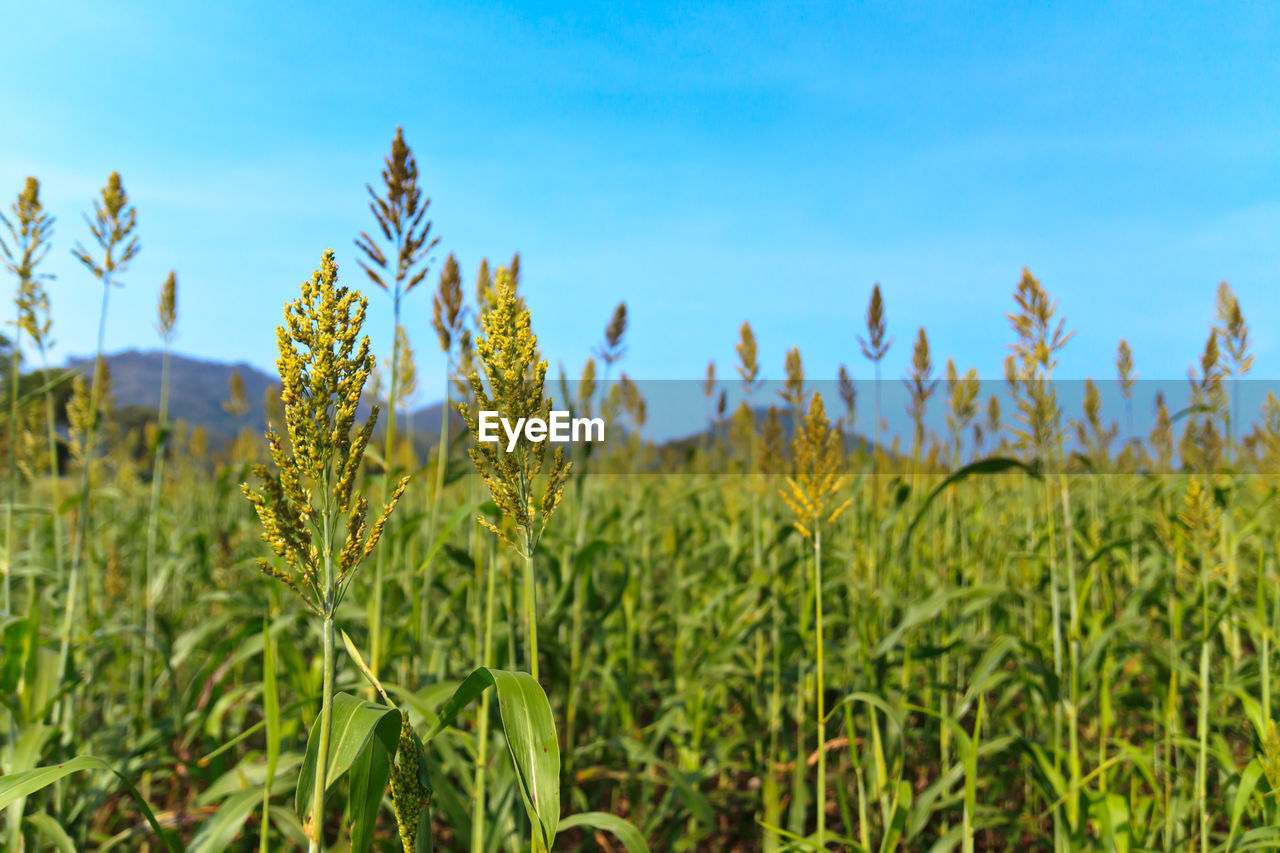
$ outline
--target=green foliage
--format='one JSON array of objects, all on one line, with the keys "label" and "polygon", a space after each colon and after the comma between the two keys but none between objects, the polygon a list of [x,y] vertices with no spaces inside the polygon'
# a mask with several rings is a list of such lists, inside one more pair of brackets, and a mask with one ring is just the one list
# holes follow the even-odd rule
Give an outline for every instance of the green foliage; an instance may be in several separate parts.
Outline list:
[{"label": "green foliage", "polygon": [[182,848],[173,842],[168,833],[162,831],[146,801],[129,780],[105,761],[90,755],[81,755],[56,765],[7,774],[0,779],[0,809],[7,808],[11,803],[35,793],[57,782],[70,774],[92,770],[108,771],[116,776],[122,786],[132,795],[149,826],[169,849],[176,852]]},{"label": "green foliage", "polygon": [[[948,443],[920,432],[910,458],[881,448],[878,399],[872,445],[848,454],[797,349],[788,352],[785,404],[796,414],[789,450],[783,413],[737,419],[734,456],[718,436],[665,464],[635,436],[568,460],[484,458],[481,477],[466,471],[467,438],[447,436],[407,490],[391,475],[393,430],[377,455],[355,415],[373,359],[359,338],[360,296],[339,290],[329,255],[281,331],[280,435],[254,509],[238,492],[257,447],[222,465],[193,452],[202,442],[179,426],[151,433],[126,411],[105,419],[106,371],[72,397],[78,470],[58,466],[69,385],[60,371],[28,371],[8,387],[13,450],[47,434],[51,465],[14,454],[5,551],[11,605],[0,616],[0,806],[5,850],[277,850],[335,842],[351,850],[590,851],[609,844],[628,850],[1036,850],[1274,849],[1280,841],[1280,736],[1275,725],[1275,636],[1280,623],[1280,494],[1269,474],[1280,462],[1280,406],[1272,397],[1252,434],[1226,381],[1251,369],[1248,326],[1230,288],[1219,289],[1217,321],[1193,379],[1195,404],[1173,417],[1162,404],[1154,435],[1112,447],[1117,432],[1092,385],[1081,413],[1068,412],[1048,376],[1070,337],[1044,287],[1027,272],[1017,287],[1009,381],[1016,398],[1011,431],[1002,431],[996,397],[984,407],[989,454],[963,454],[964,430],[982,415],[972,375],[947,366]],[[447,263],[437,309],[451,376],[475,376],[452,401],[470,413],[487,399],[528,414],[545,409],[545,368],[512,267],[478,276],[481,304],[466,306],[457,265]],[[105,290],[136,250],[133,211],[115,176],[89,222],[101,253],[81,258]],[[408,151],[394,147],[379,225],[389,236],[400,203],[415,238],[411,267],[425,269],[425,203],[410,203]],[[304,589],[320,618],[297,612],[287,588],[246,569],[263,555],[260,521],[278,558],[268,568]],[[878,286],[868,311],[864,353],[877,372],[892,340]],[[921,419],[933,388],[933,357],[921,332],[909,381]],[[619,305],[597,353],[605,375],[623,357],[627,312]],[[605,407],[640,424],[646,408],[639,386],[627,379]],[[759,370],[754,331],[739,329],[739,379],[753,393]],[[1117,357],[1126,406],[1144,404],[1127,344]],[[397,525],[365,530],[364,500],[385,508],[403,494]],[[613,476],[641,458],[678,477]],[[514,554],[471,522],[523,533]],[[853,424],[857,397],[847,369],[839,388],[846,424]],[[354,572],[382,532],[379,571]],[[349,653],[337,659],[335,621]],[[382,648],[367,665],[356,648]]]},{"label": "green foliage", "polygon": [[441,711],[437,721],[424,740],[429,741],[454,719],[458,713],[491,686],[497,693],[504,734],[516,773],[520,795],[532,824],[541,850],[550,851],[557,833],[560,809],[560,757],[554,722],[545,692],[529,674],[481,667],[463,681]]}]

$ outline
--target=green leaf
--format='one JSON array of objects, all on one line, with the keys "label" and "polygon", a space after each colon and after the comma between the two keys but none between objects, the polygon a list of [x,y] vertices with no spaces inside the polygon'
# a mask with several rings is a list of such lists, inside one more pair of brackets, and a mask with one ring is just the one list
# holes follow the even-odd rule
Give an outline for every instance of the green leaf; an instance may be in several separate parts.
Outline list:
[{"label": "green leaf", "polygon": [[[389,754],[394,755],[399,733],[400,720],[398,711],[343,693],[336,693],[333,698],[329,756],[326,777],[326,791],[350,771],[375,737]],[[305,823],[311,808],[311,795],[315,786],[319,733],[319,724],[313,726],[308,740],[305,758],[299,774],[294,810]]]},{"label": "green leaf", "polygon": [[49,815],[42,811],[31,815],[26,818],[26,823],[36,828],[39,833],[61,853],[77,853],[74,843],[61,825]]},{"label": "green leaf", "polygon": [[417,569],[417,573],[423,573],[435,555],[441,548],[457,526],[463,521],[475,513],[480,504],[476,503],[464,506],[457,510],[446,522],[437,535],[426,555],[421,561]]},{"label": "green leaf", "polygon": [[[39,763],[40,755],[48,741],[56,732],[55,727],[39,724],[29,724],[21,729],[15,741],[0,753],[0,772],[11,774],[33,769]],[[26,797],[19,797],[6,807],[6,818],[8,826],[8,845],[14,849],[20,849],[22,818],[26,803]]]},{"label": "green leaf", "polygon": [[233,841],[239,835],[248,816],[261,801],[262,793],[257,790],[248,790],[236,794],[226,799],[210,819],[203,824],[188,848],[188,853],[216,853],[230,849]]},{"label": "green leaf", "polygon": [[1034,479],[1041,479],[1042,475],[1037,467],[1030,466],[1016,459],[1000,457],[993,457],[976,461],[957,470],[931,491],[908,527],[904,537],[902,548],[905,552],[916,528],[936,498],[949,487],[971,476],[997,474],[1013,469],[1021,470]]},{"label": "green leaf", "polygon": [[1091,810],[1095,820],[1101,827],[1101,834],[1109,849],[1121,853],[1128,853],[1131,848],[1130,831],[1130,817],[1127,801],[1117,794],[1111,792],[1092,804]]},{"label": "green leaf", "polygon": [[710,827],[715,825],[714,809],[707,798],[697,786],[698,774],[683,771],[660,758],[647,744],[632,738],[621,738],[617,742],[624,750],[631,764],[649,764],[662,769],[669,781],[680,793],[685,805],[690,811],[695,819]]},{"label": "green leaf", "polygon": [[992,599],[1005,592],[1004,588],[992,584],[953,588],[945,588],[925,599],[911,603],[907,608],[901,620],[881,641],[874,652],[877,657],[884,655],[895,647],[906,633],[915,627],[932,622],[938,618],[952,602],[985,597]]},{"label": "green leaf", "polygon": [[168,849],[177,853],[181,848],[176,845],[172,837],[161,830],[149,805],[128,779],[104,761],[93,756],[83,755],[59,764],[7,775],[0,779],[0,809],[6,808],[9,804],[44,788],[73,773],[86,770],[107,770],[114,774],[133,796],[144,818]]},{"label": "green leaf", "polygon": [[896,849],[902,838],[910,812],[913,799],[913,790],[909,782],[902,781],[897,784],[890,817],[887,822],[880,849],[882,853],[890,853]]},{"label": "green leaf", "polygon": [[1170,418],[1171,424],[1175,423],[1183,418],[1196,414],[1206,414],[1215,411],[1212,407],[1202,404],[1195,404],[1179,411]]},{"label": "green leaf", "polygon": [[[819,851],[827,848],[819,845],[817,833],[807,836],[803,836],[777,826],[759,822],[759,825],[768,831],[792,842],[783,850],[794,850]],[[862,853],[866,853],[866,849],[856,840],[839,835],[828,829],[825,834],[825,840],[827,844],[834,843],[841,845],[841,849],[845,849]],[[960,827],[956,827],[952,834],[958,833]]]},{"label": "green leaf", "polygon": [[501,718],[509,749],[515,767],[521,795],[542,850],[551,850],[557,831],[560,807],[560,759],[556,732],[548,701],[540,685],[529,674],[482,667],[477,669],[461,683],[443,708],[437,721],[423,740],[428,742],[453,721],[457,714],[490,687],[494,687],[498,697]]},{"label": "green leaf", "polygon": [[604,830],[617,837],[628,853],[649,853],[649,848],[639,830],[632,824],[624,819],[608,813],[595,811],[575,814],[560,821],[559,830],[565,830],[577,827],[588,827]]},{"label": "green leaf", "polygon": [[351,771],[350,812],[352,817],[351,838],[351,849],[360,853],[368,850],[372,842],[378,814],[390,777],[392,762],[398,742],[398,734],[389,747],[378,738],[373,738],[361,753]]},{"label": "green leaf", "polygon": [[1234,840],[1239,829],[1239,824],[1245,808],[1263,772],[1263,768],[1260,762],[1256,759],[1251,760],[1242,773],[1233,802],[1228,846]]}]

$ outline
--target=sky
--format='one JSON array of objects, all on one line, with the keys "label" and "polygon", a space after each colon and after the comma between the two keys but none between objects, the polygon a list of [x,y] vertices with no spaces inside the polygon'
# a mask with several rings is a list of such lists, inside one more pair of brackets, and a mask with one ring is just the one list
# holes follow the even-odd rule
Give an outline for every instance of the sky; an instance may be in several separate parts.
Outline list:
[{"label": "sky", "polygon": [[[882,366],[887,378],[905,375],[918,326],[927,329],[937,373],[948,358],[996,380],[1013,334],[1005,316],[1024,265],[1043,282],[1076,335],[1059,358],[1058,376],[1111,378],[1117,341],[1127,338],[1142,378],[1181,378],[1204,346],[1219,280],[1231,283],[1251,324],[1256,376],[1280,378],[1280,63],[1280,7],[1265,3],[869,4],[150,3],[7,3],[0,41],[0,194],[9,199],[35,174],[57,223],[50,270],[57,358],[93,352],[101,291],[69,251],[90,236],[82,218],[111,171],[118,170],[137,208],[142,252],[110,297],[106,349],[157,348],[156,297],[170,268],[179,276],[178,352],[272,369],[280,310],[332,246],[345,283],[366,290],[375,351],[390,350],[391,302],[357,268],[353,237],[375,226],[365,202],[398,124],[415,152],[439,244],[428,283],[453,251],[471,282],[481,257],[502,264],[520,250],[523,287],[544,354],[576,377],[619,300],[629,305],[625,372],[640,379],[701,379],[710,360],[732,377],[738,326],[752,322],[765,377],[781,377],[786,349],[799,346],[809,377],[832,379],[841,363],[857,378],[872,374],[857,345],[872,284],[882,284],[893,345]],[[439,398],[445,367],[431,328],[430,286],[407,295],[403,318],[418,355],[422,403]]]}]

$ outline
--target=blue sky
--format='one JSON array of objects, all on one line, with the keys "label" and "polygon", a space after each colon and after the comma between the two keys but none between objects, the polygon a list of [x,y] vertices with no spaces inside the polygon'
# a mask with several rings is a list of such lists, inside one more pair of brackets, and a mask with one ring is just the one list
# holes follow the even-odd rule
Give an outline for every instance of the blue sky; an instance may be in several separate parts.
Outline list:
[{"label": "blue sky", "polygon": [[[0,35],[0,192],[10,199],[28,173],[40,177],[57,224],[52,292],[59,354],[92,350],[99,292],[68,252],[89,234],[80,217],[111,170],[118,169],[138,206],[142,253],[110,306],[108,349],[156,347],[155,300],[166,271],[179,272],[179,351],[270,368],[280,308],[331,245],[349,284],[364,287],[351,238],[373,225],[363,198],[400,123],[416,152],[443,254],[456,251],[469,280],[482,255],[501,262],[522,251],[525,289],[545,353],[575,375],[619,299],[628,301],[632,320],[625,370],[643,379],[701,378],[710,359],[731,376],[737,328],[745,318],[756,328],[766,375],[779,377],[786,348],[800,345],[810,376],[830,378],[845,361],[857,377],[870,375],[856,343],[872,283],[883,284],[894,343],[885,376],[903,375],[917,326],[928,329],[939,371],[947,355],[996,379],[1011,335],[1004,315],[1024,264],[1043,280],[1077,334],[1060,360],[1060,376],[1110,378],[1117,339],[1128,337],[1142,377],[1181,377],[1202,348],[1219,279],[1232,283],[1252,324],[1258,376],[1280,376],[1280,122],[1279,7],[1257,4],[954,4],[610,4],[346,4],[10,3]],[[430,294],[425,286],[407,297],[405,318],[419,355],[424,401],[437,397],[443,364],[430,329]],[[370,331],[379,352],[390,344],[389,299],[371,290]]]}]

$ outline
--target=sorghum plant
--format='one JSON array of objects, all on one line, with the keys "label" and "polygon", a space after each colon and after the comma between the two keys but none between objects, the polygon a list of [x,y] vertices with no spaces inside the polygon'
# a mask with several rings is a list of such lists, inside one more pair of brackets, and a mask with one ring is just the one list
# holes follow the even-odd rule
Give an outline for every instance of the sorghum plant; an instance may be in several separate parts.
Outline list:
[{"label": "sorghum plant", "polygon": [[[39,181],[29,176],[12,207],[12,221],[0,213],[0,221],[8,232],[9,242],[0,237],[0,253],[4,258],[6,271],[17,278],[15,334],[11,343],[11,359],[9,380],[10,400],[8,442],[8,476],[10,485],[6,510],[5,561],[0,605],[4,613],[11,613],[11,579],[15,547],[13,524],[13,510],[16,500],[15,456],[17,441],[19,369],[21,357],[20,346],[21,333],[25,331],[43,348],[43,337],[47,335],[48,300],[41,283],[51,277],[35,270],[48,253],[53,220],[43,209],[39,196]],[[43,328],[35,313],[41,309],[45,318]]]},{"label": "sorghum plant", "polygon": [[[381,176],[385,189],[381,196],[372,185],[366,185],[372,212],[382,235],[389,245],[384,248],[367,232],[362,232],[354,242],[364,256],[358,263],[372,282],[391,296],[393,307],[393,333],[389,373],[388,408],[383,455],[383,496],[390,494],[392,487],[392,466],[401,375],[399,364],[400,348],[397,344],[401,328],[401,304],[404,297],[426,278],[429,270],[428,257],[440,240],[431,236],[432,221],[426,218],[431,199],[424,197],[418,183],[418,169],[415,157],[404,139],[402,128],[398,127]],[[376,554],[374,582],[370,601],[371,645],[370,668],[377,675],[381,664],[383,575],[386,558],[385,549],[379,549]]]},{"label": "sorghum plant", "polygon": [[378,412],[375,407],[361,428],[353,432],[363,387],[374,365],[367,336],[359,339],[368,300],[338,284],[338,270],[331,250],[324,253],[320,268],[301,288],[301,296],[285,306],[285,323],[277,328],[277,368],[282,381],[286,431],[292,448],[286,452],[273,424],[266,433],[275,471],[259,464],[252,469],[261,482],[260,488],[242,487],[263,525],[263,539],[279,559],[258,561],[262,571],[287,585],[322,622],[323,642],[322,699],[315,780],[309,833],[311,851],[323,850],[324,802],[333,704],[335,661],[335,613],[359,565],[376,547],[387,520],[405,488],[408,478],[400,479],[370,529],[366,527],[367,501],[354,487]]},{"label": "sorghum plant", "polygon": [[[517,298],[511,275],[504,269],[498,270],[494,298],[481,317],[482,336],[475,342],[484,377],[475,372],[469,377],[474,399],[470,406],[459,404],[459,409],[474,437],[479,435],[479,412],[496,411],[513,423],[522,418],[548,418],[552,403],[551,397],[543,397],[547,362],[537,358],[537,340],[531,329],[530,313]],[[544,469],[546,443],[521,440],[510,454],[498,443],[477,441],[469,453],[497,507],[517,531],[514,539],[482,516],[479,522],[517,551],[525,561],[525,609],[530,674],[538,679],[537,630],[534,594],[533,553],[544,526],[560,502],[571,465],[560,447],[553,454],[550,472],[540,499],[536,496],[534,482]]]},{"label": "sorghum plant", "polygon": [[826,771],[824,725],[825,721],[823,629],[822,527],[835,521],[852,502],[851,497],[836,505],[838,495],[845,485],[846,477],[840,473],[844,454],[839,432],[833,428],[825,412],[821,395],[816,391],[792,441],[796,475],[787,479],[787,488],[780,493],[795,515],[795,528],[813,544],[814,632],[815,673],[817,682],[815,724],[818,739],[817,782],[817,841],[820,846],[825,843]]},{"label": "sorghum plant", "polygon": [[65,608],[59,673],[65,673],[70,647],[70,633],[75,620],[79,574],[88,531],[90,508],[92,461],[100,423],[99,415],[105,390],[101,378],[105,376],[104,350],[106,319],[111,287],[120,285],[118,279],[141,249],[135,233],[138,212],[130,203],[118,172],[112,172],[100,194],[101,200],[95,201],[93,218],[86,217],[92,234],[102,253],[96,258],[79,242],[71,253],[101,283],[102,295],[93,381],[89,389],[84,439],[80,501]]}]

